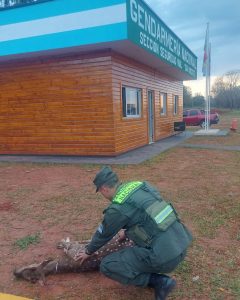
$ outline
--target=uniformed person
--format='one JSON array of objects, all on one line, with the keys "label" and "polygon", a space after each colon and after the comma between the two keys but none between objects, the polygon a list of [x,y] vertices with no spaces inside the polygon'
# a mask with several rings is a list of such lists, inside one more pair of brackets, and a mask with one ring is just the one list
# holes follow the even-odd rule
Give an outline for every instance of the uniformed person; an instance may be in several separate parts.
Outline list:
[{"label": "uniformed person", "polygon": [[107,166],[102,168],[93,181],[96,187],[96,192],[99,192],[112,203],[104,210],[104,217],[102,222],[93,236],[90,242],[86,247],[85,253],[79,255],[76,259],[82,262],[89,258],[92,254],[109,241],[122,229],[124,229],[125,235],[135,243],[135,245],[107,255],[102,261],[100,267],[100,271],[108,277],[123,284],[139,286],[144,287],[148,286],[154,288],[156,300],[166,299],[167,295],[172,291],[176,284],[175,280],[165,274],[173,271],[184,258],[186,255],[186,251],[192,240],[191,234],[180,220],[175,210],[171,204],[164,201],[158,191],[148,183],[139,181],[135,181],[123,183],[119,183],[117,174],[113,172],[111,168]]}]

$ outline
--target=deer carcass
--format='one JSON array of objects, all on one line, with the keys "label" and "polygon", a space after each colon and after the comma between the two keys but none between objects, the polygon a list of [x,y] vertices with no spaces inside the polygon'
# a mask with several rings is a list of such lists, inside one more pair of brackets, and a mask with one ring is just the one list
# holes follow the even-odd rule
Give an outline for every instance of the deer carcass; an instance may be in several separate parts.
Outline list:
[{"label": "deer carcass", "polygon": [[102,259],[107,255],[113,252],[115,252],[126,247],[133,247],[133,242],[127,239],[123,241],[119,241],[118,237],[114,237],[113,239],[97,251],[94,255],[90,256],[88,260],[84,261],[80,266],[80,262],[74,260],[75,255],[85,251],[85,247],[90,241],[76,242],[70,242],[69,238],[65,239],[58,243],[57,248],[62,248],[65,254],[63,257],[56,259],[48,259],[38,264],[33,264],[22,267],[14,270],[14,274],[17,278],[21,278],[34,283],[38,281],[44,285],[46,275],[53,274],[72,272],[78,272],[93,271],[98,270]]}]

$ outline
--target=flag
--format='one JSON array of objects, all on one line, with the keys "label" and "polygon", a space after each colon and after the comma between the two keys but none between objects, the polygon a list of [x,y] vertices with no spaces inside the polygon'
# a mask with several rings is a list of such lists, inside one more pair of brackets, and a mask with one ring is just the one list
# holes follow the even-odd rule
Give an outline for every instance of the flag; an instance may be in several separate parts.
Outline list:
[{"label": "flag", "polygon": [[205,40],[204,49],[203,63],[202,70],[203,76],[209,76],[210,74],[210,59],[211,61],[210,55],[211,49],[210,51],[209,36],[209,22],[207,25]]}]

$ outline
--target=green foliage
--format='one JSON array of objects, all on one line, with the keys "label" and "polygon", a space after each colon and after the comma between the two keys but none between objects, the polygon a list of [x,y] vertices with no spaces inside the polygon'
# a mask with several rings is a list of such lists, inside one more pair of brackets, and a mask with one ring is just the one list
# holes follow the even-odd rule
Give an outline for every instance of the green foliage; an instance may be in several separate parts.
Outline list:
[{"label": "green foliage", "polygon": [[189,87],[183,86],[183,104],[184,108],[195,107],[202,107],[203,109],[205,102],[205,98],[200,94],[196,94],[193,98],[191,88]]},{"label": "green foliage", "polygon": [[[233,70],[224,74],[223,76],[217,77],[213,83],[211,91],[211,107],[214,107],[230,109],[240,109],[240,70]],[[195,107],[204,107],[205,102],[205,98],[201,95],[197,95],[194,97],[192,97],[192,92],[189,87],[183,86],[183,104],[184,108]]]},{"label": "green foliage", "polygon": [[186,107],[192,107],[192,92],[190,88],[185,86],[183,86],[183,106]]},{"label": "green foliage", "polygon": [[196,107],[204,107],[205,103],[205,98],[201,95],[197,95],[192,98],[193,106]]},{"label": "green foliage", "polygon": [[36,233],[35,235],[29,235],[22,238],[16,241],[14,244],[20,248],[21,250],[25,250],[26,249],[32,244],[38,244],[40,241],[40,233]]}]

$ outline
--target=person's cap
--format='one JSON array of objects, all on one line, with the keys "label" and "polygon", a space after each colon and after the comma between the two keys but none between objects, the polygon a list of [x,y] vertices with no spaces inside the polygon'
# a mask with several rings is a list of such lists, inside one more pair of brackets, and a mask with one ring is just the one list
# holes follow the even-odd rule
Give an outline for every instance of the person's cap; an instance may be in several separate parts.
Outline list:
[{"label": "person's cap", "polygon": [[96,187],[96,191],[97,193],[99,189],[102,185],[115,178],[118,179],[117,174],[112,171],[111,167],[107,166],[105,166],[97,173],[93,181]]}]

